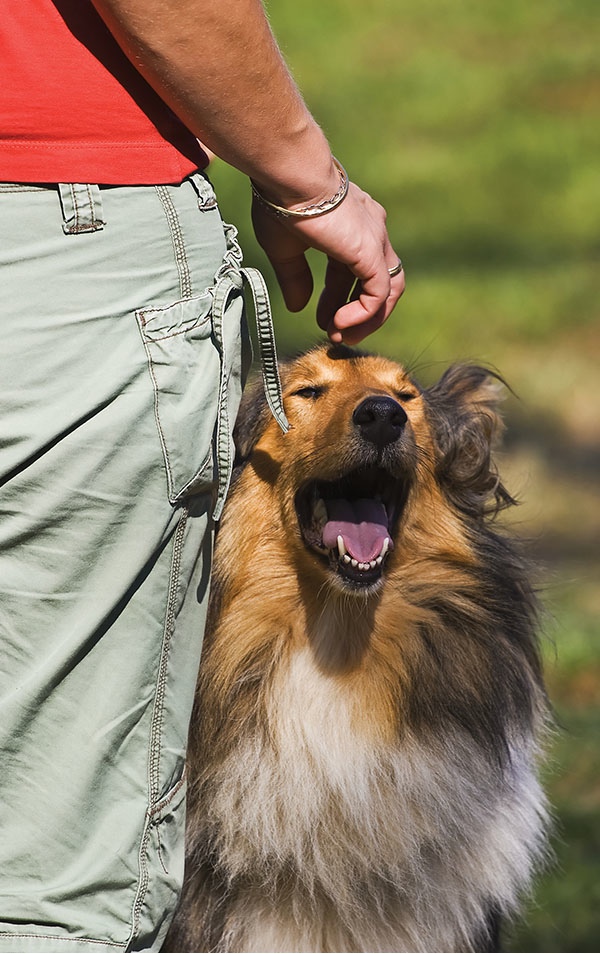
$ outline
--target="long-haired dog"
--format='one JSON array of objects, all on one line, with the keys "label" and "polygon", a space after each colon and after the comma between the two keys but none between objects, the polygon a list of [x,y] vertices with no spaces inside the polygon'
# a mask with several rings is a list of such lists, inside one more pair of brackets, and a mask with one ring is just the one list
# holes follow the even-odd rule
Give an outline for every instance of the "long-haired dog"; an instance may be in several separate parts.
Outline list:
[{"label": "long-haired dog", "polygon": [[395,362],[338,347],[321,347],[282,367],[282,385],[291,431],[283,435],[269,413],[259,388],[247,394],[236,430],[240,464],[217,538],[212,605],[190,742],[187,883],[166,949],[176,951],[288,952],[479,951],[495,949],[499,916],[514,911],[544,850],[545,806],[535,767],[546,708],[536,637],[536,604],[525,564],[516,546],[492,524],[497,510],[511,503],[490,456],[499,425],[497,380],[481,367],[453,366],[435,386],[424,390]]}]

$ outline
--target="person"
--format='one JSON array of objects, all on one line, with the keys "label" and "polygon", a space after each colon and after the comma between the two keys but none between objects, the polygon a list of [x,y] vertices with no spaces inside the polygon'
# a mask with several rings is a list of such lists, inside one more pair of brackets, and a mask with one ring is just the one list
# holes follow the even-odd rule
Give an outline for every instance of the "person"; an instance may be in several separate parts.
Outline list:
[{"label": "person", "polygon": [[[0,417],[0,801],[0,951],[159,950],[175,907],[182,877],[186,738],[202,639],[214,523],[222,506],[231,467],[231,430],[249,361],[242,287],[252,285],[264,341],[272,335],[263,283],[253,270],[244,268],[233,228],[223,223],[206,170],[208,149],[243,172],[253,182],[252,221],[291,311],[305,307],[314,288],[305,252],[312,247],[327,256],[326,274],[316,311],[317,322],[333,342],[357,343],[386,321],[404,289],[403,269],[388,235],[384,209],[348,178],[290,76],[259,0],[4,0],[0,44],[4,81],[0,95],[0,221],[2,413]],[[280,414],[272,352],[266,349],[265,376]]]}]

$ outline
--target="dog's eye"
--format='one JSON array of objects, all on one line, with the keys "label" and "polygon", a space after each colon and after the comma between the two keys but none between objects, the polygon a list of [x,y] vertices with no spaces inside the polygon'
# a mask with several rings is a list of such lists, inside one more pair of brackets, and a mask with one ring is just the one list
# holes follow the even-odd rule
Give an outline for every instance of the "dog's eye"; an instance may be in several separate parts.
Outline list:
[{"label": "dog's eye", "polygon": [[409,391],[396,391],[396,396],[400,401],[407,402],[414,400],[418,395],[413,392]]},{"label": "dog's eye", "polygon": [[297,396],[302,398],[315,400],[321,396],[324,392],[324,388],[317,386],[307,386],[294,391],[292,396]]}]

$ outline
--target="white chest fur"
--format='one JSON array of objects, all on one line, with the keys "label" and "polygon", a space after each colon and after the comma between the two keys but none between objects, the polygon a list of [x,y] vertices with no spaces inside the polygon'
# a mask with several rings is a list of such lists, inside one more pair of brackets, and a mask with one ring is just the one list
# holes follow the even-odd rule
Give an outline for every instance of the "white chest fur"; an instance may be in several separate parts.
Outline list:
[{"label": "white chest fur", "polygon": [[[509,766],[502,772],[490,765],[469,736],[451,728],[440,739],[407,737],[393,746],[375,740],[368,713],[363,714],[370,731],[361,734],[361,714],[346,681],[324,675],[315,665],[310,649],[302,649],[280,667],[266,704],[265,724],[258,733],[243,735],[221,769],[209,812],[217,833],[222,861],[231,874],[256,883],[244,900],[245,942],[237,950],[458,950],[485,916],[491,899],[509,911],[529,882],[532,867],[540,849],[544,802],[534,771],[531,740],[515,737]],[[248,909],[259,883],[275,885],[279,874],[295,871],[297,888],[304,900],[292,903],[287,878],[286,901],[272,897],[272,919],[267,914],[268,903],[260,899],[262,934],[253,941],[247,935],[253,920]],[[321,937],[306,948],[306,929],[298,926],[308,897],[330,923],[330,948]],[[280,948],[267,947],[267,931]]]}]

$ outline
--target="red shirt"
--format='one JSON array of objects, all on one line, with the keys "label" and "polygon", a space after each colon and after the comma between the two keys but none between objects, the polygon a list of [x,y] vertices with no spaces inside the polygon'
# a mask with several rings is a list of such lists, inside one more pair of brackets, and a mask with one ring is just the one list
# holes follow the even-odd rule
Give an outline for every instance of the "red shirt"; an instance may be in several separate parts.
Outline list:
[{"label": "red shirt", "polygon": [[194,170],[206,166],[207,157],[191,132],[186,128],[132,66],[88,0],[1,0],[0,28],[0,182],[82,182],[135,185],[177,183]]}]

